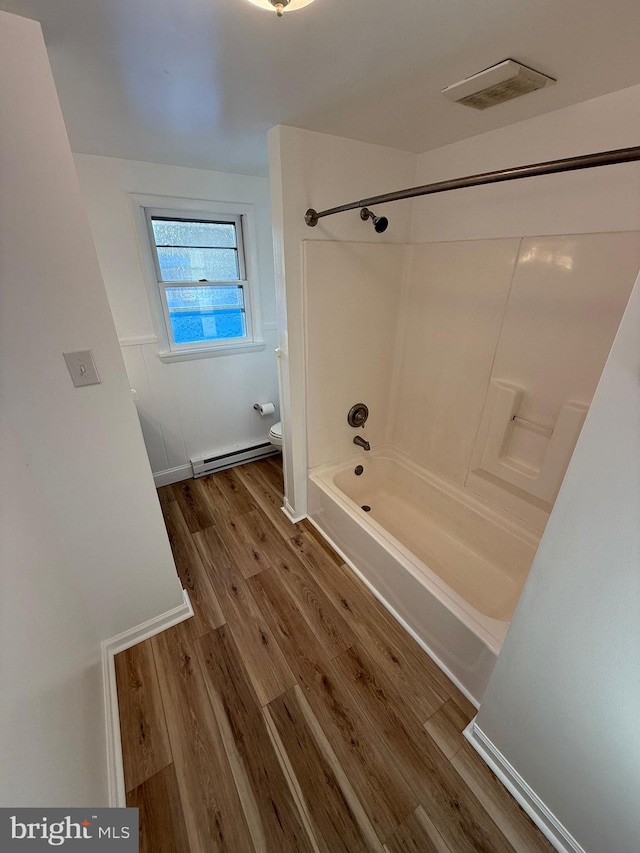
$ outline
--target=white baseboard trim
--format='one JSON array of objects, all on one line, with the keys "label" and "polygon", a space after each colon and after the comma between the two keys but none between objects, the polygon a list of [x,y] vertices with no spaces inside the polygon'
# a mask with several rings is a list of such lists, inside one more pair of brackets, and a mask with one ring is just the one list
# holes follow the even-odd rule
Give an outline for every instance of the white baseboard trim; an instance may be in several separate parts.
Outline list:
[{"label": "white baseboard trim", "polygon": [[284,504],[281,508],[281,510],[284,514],[292,523],[296,523],[301,521],[307,517],[305,514],[297,514],[290,504],[285,500]]},{"label": "white baseboard trim", "polygon": [[464,730],[463,735],[512,795],[559,853],[585,853],[584,849],[573,837],[503,755],[477,725],[474,718]]},{"label": "white baseboard trim", "polygon": [[471,703],[476,708],[480,707],[478,701],[471,695],[467,689],[451,671],[440,659],[417,633],[404,619],[358,568],[325,531],[312,517],[308,516],[308,521],[313,525],[356,575],[363,582],[376,598],[447,677]]},{"label": "white baseboard trim", "polygon": [[185,480],[193,478],[193,469],[191,463],[179,466],[156,473],[153,476],[156,487],[157,488]]},{"label": "white baseboard trim", "polygon": [[177,624],[194,615],[187,591],[183,589],[183,603],[177,607],[101,643],[107,750],[108,786],[109,802],[110,807],[124,807],[126,802],[117,693],[115,666],[115,655]]}]

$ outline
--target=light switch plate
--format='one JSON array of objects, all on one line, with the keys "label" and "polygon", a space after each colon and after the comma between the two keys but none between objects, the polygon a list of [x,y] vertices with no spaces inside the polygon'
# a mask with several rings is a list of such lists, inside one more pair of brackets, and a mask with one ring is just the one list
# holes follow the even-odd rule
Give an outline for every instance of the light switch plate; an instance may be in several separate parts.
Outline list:
[{"label": "light switch plate", "polygon": [[94,363],[91,350],[77,352],[63,353],[67,366],[75,386],[78,387],[95,384],[100,384],[100,380]]}]

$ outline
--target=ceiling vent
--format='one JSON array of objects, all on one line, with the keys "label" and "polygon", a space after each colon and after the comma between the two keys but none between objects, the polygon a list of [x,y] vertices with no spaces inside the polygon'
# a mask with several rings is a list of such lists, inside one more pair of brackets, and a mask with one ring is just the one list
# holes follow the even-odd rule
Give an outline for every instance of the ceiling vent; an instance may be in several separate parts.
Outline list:
[{"label": "ceiling vent", "polygon": [[519,63],[511,59],[507,59],[476,74],[442,90],[442,94],[449,99],[475,109],[481,110],[547,86],[553,85],[556,81],[552,78]]}]

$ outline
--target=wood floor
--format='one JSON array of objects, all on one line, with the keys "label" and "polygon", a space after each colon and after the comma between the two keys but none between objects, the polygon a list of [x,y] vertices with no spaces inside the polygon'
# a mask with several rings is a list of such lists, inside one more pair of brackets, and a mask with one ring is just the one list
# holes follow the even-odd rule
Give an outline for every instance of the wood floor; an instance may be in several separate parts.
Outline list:
[{"label": "wood floor", "polygon": [[200,479],[162,488],[159,493],[178,570],[197,615],[116,657],[127,803],[140,809],[142,852],[165,853],[232,851],[355,853],[362,851],[462,853],[466,851],[552,851],[550,845],[460,735],[475,710],[391,617],[306,521],[293,526],[282,513],[282,472],[277,462],[271,458]]}]

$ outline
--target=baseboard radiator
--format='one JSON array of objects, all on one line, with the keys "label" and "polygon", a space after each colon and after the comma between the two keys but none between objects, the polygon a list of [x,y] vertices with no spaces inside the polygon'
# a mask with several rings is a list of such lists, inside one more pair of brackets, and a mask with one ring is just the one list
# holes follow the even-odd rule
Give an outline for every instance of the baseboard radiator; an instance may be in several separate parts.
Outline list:
[{"label": "baseboard radiator", "polygon": [[200,477],[235,466],[267,457],[279,453],[279,448],[275,447],[269,442],[265,442],[209,457],[203,458],[195,458],[190,460],[192,466],[194,479]]}]

